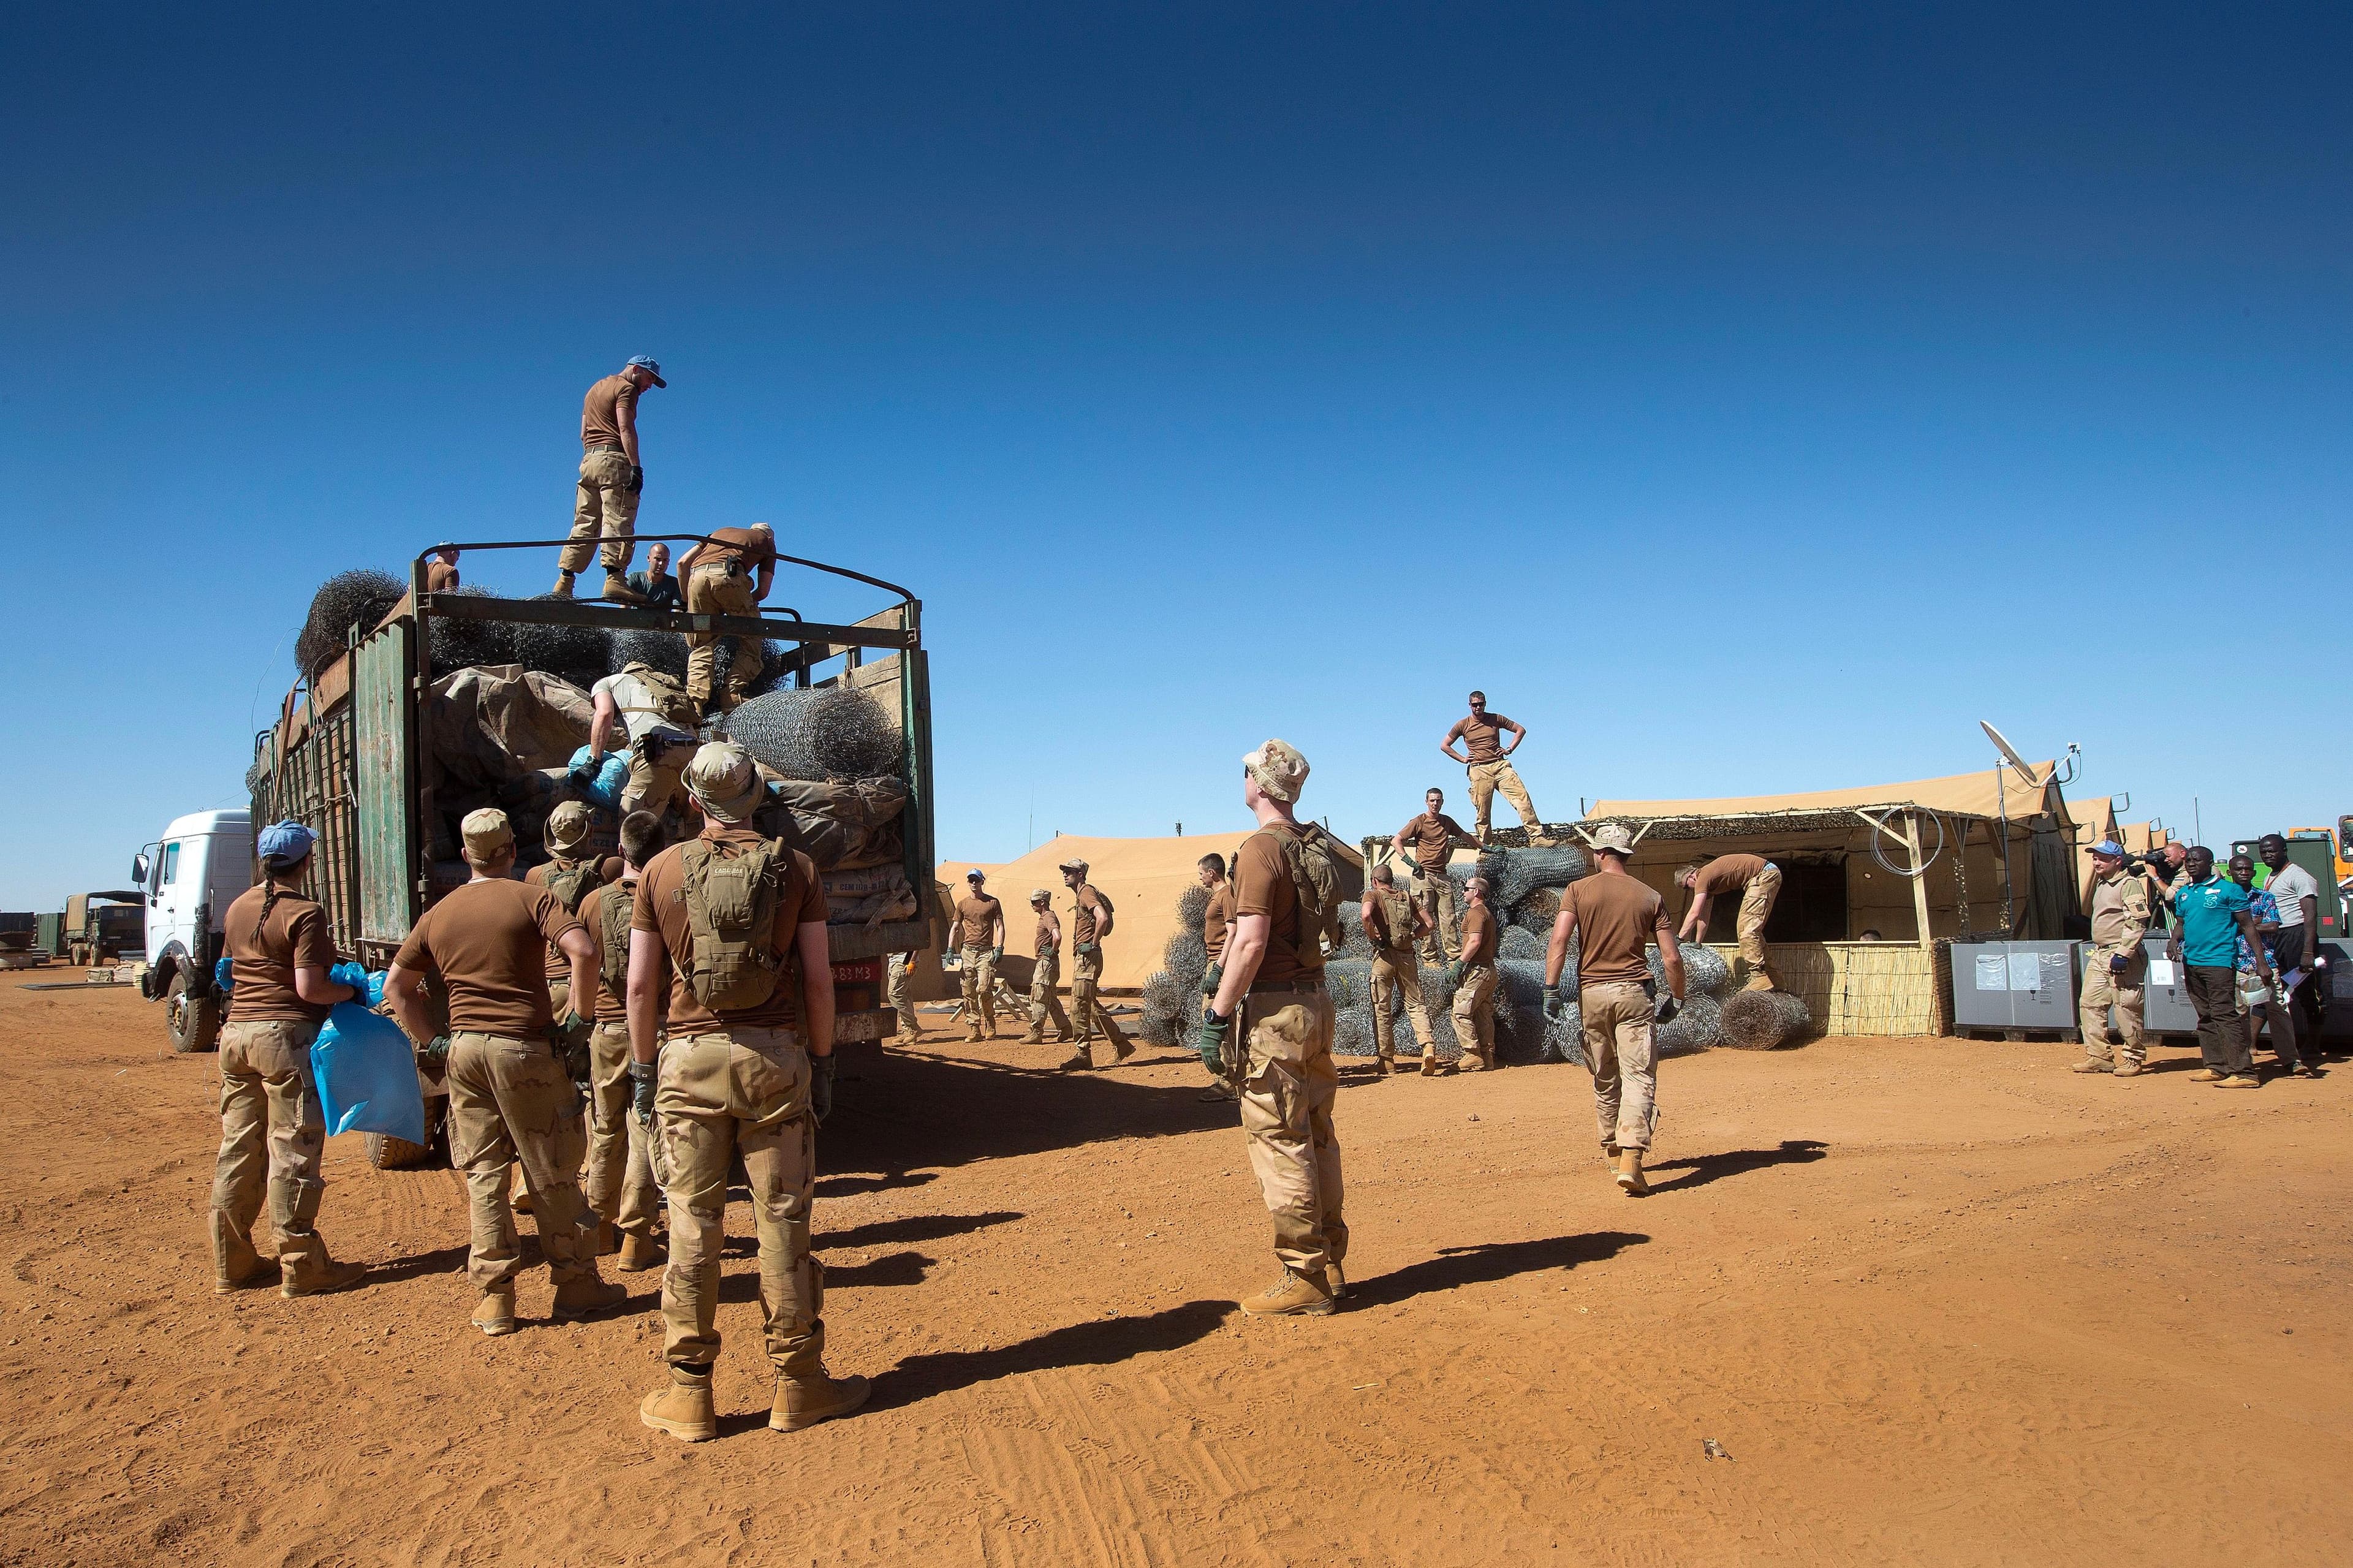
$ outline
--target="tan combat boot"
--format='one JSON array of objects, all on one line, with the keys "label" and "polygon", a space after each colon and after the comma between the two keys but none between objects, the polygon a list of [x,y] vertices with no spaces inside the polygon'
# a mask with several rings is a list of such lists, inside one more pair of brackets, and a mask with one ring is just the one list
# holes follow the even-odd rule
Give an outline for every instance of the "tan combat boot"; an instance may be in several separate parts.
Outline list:
[{"label": "tan combat boot", "polygon": [[549,596],[567,600],[573,598],[575,594],[575,574],[568,571],[560,571],[556,582]]},{"label": "tan combat boot", "polygon": [[827,1373],[820,1363],[813,1375],[798,1376],[779,1373],[768,1426],[778,1432],[795,1432],[852,1412],[864,1404],[871,1394],[871,1380],[859,1374],[837,1379]]},{"label": "tan combat boot", "polygon": [[623,1235],[616,1267],[621,1271],[638,1272],[652,1268],[665,1262],[664,1250],[649,1237]]},{"label": "tan combat boot", "polygon": [[367,1273],[364,1264],[334,1262],[322,1245],[316,1251],[280,1257],[282,1296],[290,1299],[341,1291],[358,1284]]},{"label": "tan combat boot", "polygon": [[2070,1071],[2078,1074],[2109,1073],[2116,1070],[2112,1060],[2096,1058],[2088,1058],[2072,1066]]},{"label": "tan combat boot", "polygon": [[485,1293],[471,1316],[471,1324],[487,1336],[499,1337],[517,1332],[513,1292],[509,1289]]},{"label": "tan combat boot", "polygon": [[1419,1076],[1431,1077],[1440,1075],[1439,1060],[1433,1048],[1425,1045],[1420,1055]]},{"label": "tan combat boot", "polygon": [[1090,1070],[1092,1065],[1091,1052],[1087,1047],[1080,1047],[1071,1058],[1059,1064],[1059,1070]]},{"label": "tan combat boot", "polygon": [[1281,1279],[1261,1292],[1240,1301],[1243,1312],[1253,1315],[1327,1315],[1335,1310],[1329,1285],[1321,1278],[1312,1279],[1286,1268]]},{"label": "tan combat boot", "polygon": [[668,1382],[642,1400],[639,1414],[643,1425],[685,1442],[699,1442],[715,1437],[717,1429],[709,1368],[695,1372],[673,1366]]},{"label": "tan combat boot", "polygon": [[557,1321],[582,1318],[618,1306],[628,1295],[628,1288],[617,1281],[606,1281],[592,1270],[565,1280],[555,1288],[551,1315]]},{"label": "tan combat boot", "polygon": [[1020,1044],[1041,1044],[1045,1042],[1042,1026],[1033,1025],[1020,1038]]},{"label": "tan combat boot", "polygon": [[1628,1148],[1621,1151],[1615,1178],[1617,1184],[1628,1196],[1647,1196],[1651,1190],[1642,1169],[1644,1150]]},{"label": "tan combat boot", "polygon": [[632,605],[641,605],[647,603],[646,596],[629,586],[623,573],[607,571],[602,596],[605,601]]},{"label": "tan combat boot", "polygon": [[263,1261],[252,1246],[249,1237],[236,1231],[223,1215],[216,1213],[212,1216],[213,1247],[216,1263],[216,1292],[231,1293],[254,1282]]},{"label": "tan combat boot", "polygon": [[1347,1287],[1341,1264],[1335,1261],[1326,1265],[1326,1278],[1332,1298],[1336,1301],[1347,1296]]}]

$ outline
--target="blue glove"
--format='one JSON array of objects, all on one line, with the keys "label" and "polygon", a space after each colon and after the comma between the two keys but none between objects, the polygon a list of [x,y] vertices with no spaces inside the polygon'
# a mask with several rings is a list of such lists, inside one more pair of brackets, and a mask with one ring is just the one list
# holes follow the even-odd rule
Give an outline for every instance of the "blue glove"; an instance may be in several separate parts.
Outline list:
[{"label": "blue glove", "polygon": [[368,973],[363,965],[354,962],[342,962],[330,966],[328,976],[331,982],[351,987],[359,996],[365,996],[370,989]]},{"label": "blue glove", "polygon": [[233,988],[233,960],[227,956],[223,956],[216,961],[213,973],[213,981],[216,990],[225,995],[230,994]]},{"label": "blue glove", "polygon": [[1214,1078],[1222,1079],[1226,1076],[1225,1047],[1231,1032],[1232,1021],[1230,1017],[1220,1018],[1212,1012],[1205,1012],[1197,1035],[1197,1050],[1205,1068]]}]

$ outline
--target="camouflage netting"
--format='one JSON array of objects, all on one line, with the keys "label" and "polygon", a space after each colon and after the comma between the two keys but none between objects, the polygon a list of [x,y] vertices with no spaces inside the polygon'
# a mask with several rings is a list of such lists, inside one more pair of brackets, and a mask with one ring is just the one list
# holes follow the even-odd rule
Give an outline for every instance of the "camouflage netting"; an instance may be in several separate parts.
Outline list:
[{"label": "camouflage netting", "polygon": [[785,689],[748,700],[725,716],[719,728],[751,751],[755,758],[786,778],[806,780],[857,778],[901,772],[902,742],[896,722],[871,696],[849,688]]},{"label": "camouflage netting", "polygon": [[[464,668],[480,668],[521,662],[515,646],[515,626],[510,623],[434,616],[427,621],[431,661],[436,677]],[[480,587],[462,586],[454,592],[459,596],[482,598],[494,596]]]},{"label": "camouflage netting", "polygon": [[1801,999],[1784,991],[1742,991],[1726,999],[1722,1005],[1722,1044],[1734,1048],[1757,1050],[1776,1048],[1793,1042],[1812,1026],[1810,1012]]},{"label": "camouflage netting", "polygon": [[296,638],[295,654],[299,671],[307,678],[314,678],[346,649],[352,627],[372,630],[400,600],[406,590],[397,578],[379,569],[364,568],[343,571],[326,579],[315,593],[303,627]]}]

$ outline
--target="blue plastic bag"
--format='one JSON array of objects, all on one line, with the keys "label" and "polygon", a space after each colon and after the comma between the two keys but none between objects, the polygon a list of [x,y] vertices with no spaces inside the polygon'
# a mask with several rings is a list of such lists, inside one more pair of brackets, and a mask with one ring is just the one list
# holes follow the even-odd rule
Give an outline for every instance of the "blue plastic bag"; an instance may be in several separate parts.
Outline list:
[{"label": "blue plastic bag", "polygon": [[397,1024],[348,1001],[335,1005],[310,1050],[314,1076],[330,1134],[358,1131],[380,1132],[422,1145],[427,1142],[423,1102],[413,1047]]},{"label": "blue plastic bag", "polygon": [[576,750],[571,761],[569,777],[580,795],[607,809],[617,810],[628,773],[628,756],[618,752],[607,752],[600,763],[592,763],[588,749],[585,744]]}]

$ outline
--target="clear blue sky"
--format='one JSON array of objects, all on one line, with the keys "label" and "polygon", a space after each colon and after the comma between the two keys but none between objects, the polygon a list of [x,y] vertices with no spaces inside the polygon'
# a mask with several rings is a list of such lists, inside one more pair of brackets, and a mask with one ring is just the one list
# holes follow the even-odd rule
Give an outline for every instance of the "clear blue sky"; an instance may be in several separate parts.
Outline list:
[{"label": "clear blue sky", "polygon": [[55,907],[69,889],[109,886],[172,814],[237,799],[253,731],[291,679],[291,634],[322,574],[404,560],[433,538],[559,533],[569,519],[582,390],[639,352],[672,379],[642,410],[648,531],[770,519],[791,548],[913,584],[928,605],[944,851],[1001,859],[1053,830],[1142,835],[1239,825],[1238,754],[1271,731],[1311,757],[1308,806],[1349,835],[1395,826],[1431,781],[1462,790],[1434,746],[1473,684],[1532,730],[1520,763],[1547,817],[1593,798],[1829,788],[1980,766],[1988,716],[2038,756],[2083,742],[2082,794],[2121,790],[2186,833],[2199,796],[2209,840],[2353,811],[2341,707],[2353,367],[2353,23],[2344,6],[2172,7],[903,6],[20,11],[11,18],[0,278],[8,300],[0,428],[11,571],[0,577],[12,808],[0,820],[0,908]]}]

